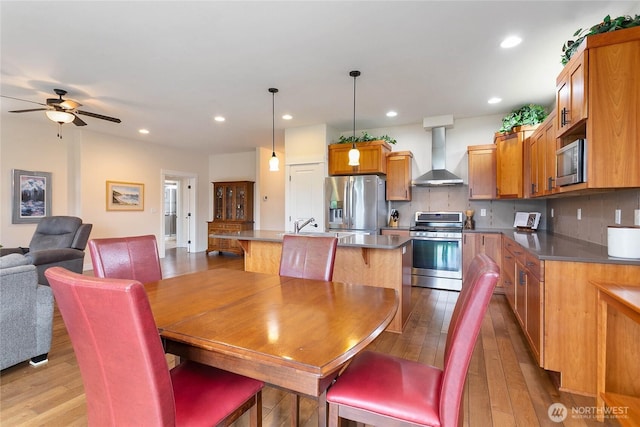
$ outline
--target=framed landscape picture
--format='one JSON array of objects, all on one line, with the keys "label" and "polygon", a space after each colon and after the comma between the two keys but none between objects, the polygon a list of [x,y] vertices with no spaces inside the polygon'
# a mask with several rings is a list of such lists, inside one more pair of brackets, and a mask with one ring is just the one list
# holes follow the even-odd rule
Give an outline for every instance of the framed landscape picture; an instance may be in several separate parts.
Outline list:
[{"label": "framed landscape picture", "polygon": [[35,223],[39,222],[41,218],[51,215],[51,173],[20,170],[13,169],[13,192],[12,223],[16,224],[23,223]]},{"label": "framed landscape picture", "polygon": [[111,181],[106,181],[106,211],[144,211],[144,184],[138,183]]}]

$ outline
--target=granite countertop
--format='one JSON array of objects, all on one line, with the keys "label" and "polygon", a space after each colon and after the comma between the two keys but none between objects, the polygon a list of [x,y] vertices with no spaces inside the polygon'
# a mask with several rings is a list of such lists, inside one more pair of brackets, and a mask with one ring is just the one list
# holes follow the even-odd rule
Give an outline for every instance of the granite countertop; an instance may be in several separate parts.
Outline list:
[{"label": "granite countertop", "polygon": [[640,265],[640,259],[617,258],[608,256],[608,250],[607,246],[600,245],[593,243],[568,237],[543,230],[532,232],[525,232],[512,229],[494,229],[488,228],[486,229],[463,230],[463,233],[498,233],[506,236],[512,239],[518,243],[525,249],[542,260],[597,263],[616,264]]},{"label": "granite countertop", "polygon": [[[348,232],[321,232],[317,233],[309,232],[301,232],[300,235],[333,236],[338,237],[338,247],[356,247],[376,249],[396,249],[408,245],[413,240],[409,237],[390,235],[371,235],[359,234]],[[210,234],[209,237],[218,238],[244,240],[268,241],[273,242],[281,242],[284,234],[293,234],[295,233],[276,230],[247,230],[238,232],[221,232]]]}]

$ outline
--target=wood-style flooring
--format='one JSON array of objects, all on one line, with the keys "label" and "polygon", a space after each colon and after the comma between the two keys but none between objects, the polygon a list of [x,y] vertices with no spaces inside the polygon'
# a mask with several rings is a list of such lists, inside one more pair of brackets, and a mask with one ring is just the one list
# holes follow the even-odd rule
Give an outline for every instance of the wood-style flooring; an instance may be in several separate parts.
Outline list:
[{"label": "wood-style flooring", "polygon": [[[503,295],[494,295],[472,358],[464,396],[464,426],[537,426],[590,426],[617,425],[611,421],[605,424],[598,423],[591,417],[580,418],[571,415],[571,408],[594,407],[594,399],[558,391],[547,373],[536,365],[514,316]],[[87,424],[85,396],[82,381],[73,350],[60,314],[56,309],[54,314],[52,346],[48,364],[35,368],[24,362],[0,372],[0,426],[83,426]],[[403,334],[383,333],[370,347],[375,350],[434,365],[441,366],[448,324],[458,293],[422,288],[412,288],[412,313]],[[162,262],[164,278],[194,271],[224,267],[243,269],[243,258],[231,255],[219,256],[202,253],[188,253],[183,249],[170,249]],[[263,426],[289,426],[289,400],[286,392],[268,386],[263,393]],[[301,404],[301,426],[318,426],[314,400],[303,398]],[[570,411],[563,424],[552,422],[547,414],[549,406],[557,402],[563,403]],[[249,425],[246,415],[236,422],[237,427]],[[175,362],[173,356],[168,355],[167,359],[171,367]]]}]

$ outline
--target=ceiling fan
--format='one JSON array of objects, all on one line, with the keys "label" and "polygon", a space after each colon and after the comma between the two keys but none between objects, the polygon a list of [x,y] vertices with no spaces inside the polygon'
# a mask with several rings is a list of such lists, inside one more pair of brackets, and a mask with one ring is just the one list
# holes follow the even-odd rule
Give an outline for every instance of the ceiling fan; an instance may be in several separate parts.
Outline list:
[{"label": "ceiling fan", "polygon": [[[8,112],[13,113],[20,113],[38,111],[44,111],[48,118],[61,126],[66,123],[72,123],[77,126],[85,126],[88,124],[77,115],[83,115],[117,123],[121,123],[120,119],[90,112],[77,109],[83,105],[71,99],[63,99],[63,96],[67,94],[67,91],[60,89],[53,89],[58,98],[48,98],[45,103],[36,102],[2,95],[2,97],[9,98],[32,103],[41,105],[45,108],[38,108],[19,110],[13,110]],[[59,132],[58,137],[62,138]]]}]

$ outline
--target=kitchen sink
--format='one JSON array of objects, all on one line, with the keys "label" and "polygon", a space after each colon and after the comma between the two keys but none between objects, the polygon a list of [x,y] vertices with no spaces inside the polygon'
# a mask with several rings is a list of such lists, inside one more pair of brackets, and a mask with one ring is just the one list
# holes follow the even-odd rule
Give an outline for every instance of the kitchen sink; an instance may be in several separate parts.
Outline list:
[{"label": "kitchen sink", "polygon": [[358,233],[350,232],[301,232],[297,233],[289,232],[279,233],[280,236],[288,235],[295,235],[315,237],[336,237],[340,239],[352,236]]}]

